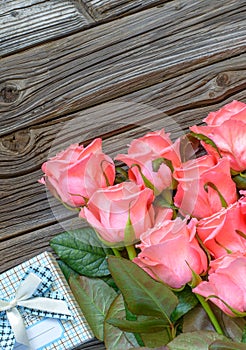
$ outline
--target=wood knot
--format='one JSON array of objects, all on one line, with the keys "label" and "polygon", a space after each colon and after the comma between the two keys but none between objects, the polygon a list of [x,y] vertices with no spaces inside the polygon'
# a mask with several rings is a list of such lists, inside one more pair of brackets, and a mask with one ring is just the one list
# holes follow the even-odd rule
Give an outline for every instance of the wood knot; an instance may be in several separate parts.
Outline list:
[{"label": "wood knot", "polygon": [[31,136],[28,130],[20,130],[22,131],[18,131],[6,136],[2,137],[1,140],[2,146],[9,151],[15,153],[19,154],[24,152],[29,144],[30,142]]},{"label": "wood knot", "polygon": [[14,17],[17,17],[19,14],[19,12],[15,10],[14,10],[10,12],[10,15]]},{"label": "wood knot", "polygon": [[2,99],[2,102],[7,103],[11,103],[15,102],[18,98],[20,94],[20,92],[17,86],[18,85],[16,85],[12,83],[6,83],[4,87],[1,89],[0,94],[0,103]]},{"label": "wood knot", "polygon": [[226,73],[219,73],[216,79],[216,81],[217,85],[221,87],[226,86],[228,86],[230,82],[230,79],[228,74]]}]

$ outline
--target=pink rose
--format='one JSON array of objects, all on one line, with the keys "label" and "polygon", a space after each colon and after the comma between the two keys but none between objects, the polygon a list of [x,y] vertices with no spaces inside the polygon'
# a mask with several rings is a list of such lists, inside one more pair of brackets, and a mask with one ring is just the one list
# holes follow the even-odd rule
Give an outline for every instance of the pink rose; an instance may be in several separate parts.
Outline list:
[{"label": "pink rose", "polygon": [[245,275],[246,267],[246,254],[236,252],[236,253],[225,255],[210,263],[210,267],[208,281],[201,282],[197,287],[193,289],[193,292],[201,295],[206,298],[213,294],[219,298],[211,298],[210,300],[219,307],[222,311],[231,316],[235,316],[234,314],[223,302],[227,303],[230,307],[240,312],[246,312],[246,273]]},{"label": "pink rose", "polygon": [[59,197],[63,202],[71,206],[82,206],[98,188],[106,187],[108,182],[111,186],[114,182],[115,176],[115,168],[112,159],[103,153],[102,152],[102,140],[98,138],[95,140],[85,148],[81,145],[75,144],[70,146],[64,151],[52,158],[42,165],[42,171],[46,174],[40,181],[40,183],[45,184],[54,195]]},{"label": "pink rose", "polygon": [[215,148],[210,145],[203,142],[202,143],[207,152],[213,155],[219,160],[220,156],[228,158],[229,159],[231,168],[236,171],[244,171],[246,167],[246,104],[234,100],[232,103],[228,104],[219,110],[220,111],[210,113],[204,120],[209,126],[194,126],[190,128],[192,132],[205,135],[214,142],[219,150],[220,154],[219,154]]},{"label": "pink rose", "polygon": [[[161,193],[165,189],[172,185],[172,173],[170,169],[166,164],[162,163],[159,167],[157,171],[153,171],[153,160],[149,159],[142,162],[141,161],[126,155],[121,155],[117,156],[117,160],[123,161],[129,168],[128,175],[129,179],[135,182],[139,185],[145,186],[144,178],[145,176],[149,182],[150,180],[151,186],[154,186],[154,190],[156,195]],[[139,166],[134,166],[137,164]]]},{"label": "pink rose", "polygon": [[244,122],[246,122],[246,104],[235,100],[228,104],[227,104],[217,111],[213,112],[210,112],[207,117],[203,120],[208,125],[221,125],[224,121],[229,120],[240,120]]},{"label": "pink rose", "polygon": [[133,140],[129,147],[127,155],[123,154],[119,154],[115,159],[124,162],[129,168],[129,178],[133,181],[140,185],[145,185],[143,177],[147,178],[155,188],[155,192],[157,195],[172,184],[172,173],[169,167],[164,163],[164,158],[170,161],[176,166],[180,164],[180,159],[179,150],[180,142],[178,139],[173,145],[169,138],[169,134],[165,134],[164,129],[146,134],[145,136],[138,139]]},{"label": "pink rose", "polygon": [[153,132],[148,133],[144,136],[133,140],[130,145],[128,151],[128,155],[136,155],[137,159],[141,158],[143,162],[145,155],[151,155],[152,160],[162,157],[171,161],[175,167],[180,164],[179,144],[180,143],[179,139],[173,144],[169,137],[170,133],[165,133],[165,129],[161,129],[161,130]]},{"label": "pink rose", "polygon": [[221,210],[222,205],[219,193],[221,194],[228,205],[234,203],[237,199],[236,186],[231,178],[229,161],[225,158],[220,158],[217,162],[214,157],[209,155],[205,155],[196,159],[190,160],[182,164],[181,168],[176,168],[173,174],[174,177],[178,182],[177,192],[174,199],[175,205],[180,208],[180,212],[185,215],[191,215],[200,218],[208,217]]},{"label": "pink rose", "polygon": [[[121,243],[125,245],[130,245],[139,239],[140,235],[148,229],[153,226],[155,218],[154,207],[153,209],[152,203],[154,199],[153,191],[147,187],[143,189],[139,186],[132,182],[124,182],[120,184],[97,190],[91,197],[85,208],[81,209],[80,216],[86,219],[91,226],[96,230],[103,240],[112,243]],[[131,237],[126,237],[126,230],[130,223],[132,233]]]},{"label": "pink rose", "polygon": [[155,279],[160,280],[167,284],[173,288],[179,288],[191,281],[192,277],[191,268],[198,274],[199,274],[207,270],[207,260],[206,255],[200,247],[196,238],[195,239],[196,229],[196,224],[197,220],[193,219],[187,224],[186,220],[182,221],[179,217],[178,219],[164,221],[161,226],[151,229],[140,237],[142,243],[137,246],[142,250],[133,261]]},{"label": "pink rose", "polygon": [[226,254],[228,252],[233,252],[237,251],[246,252],[246,239],[241,236],[237,231],[239,231],[246,235],[246,218],[245,214],[246,206],[246,198],[244,197],[237,202],[231,205],[227,208],[224,208],[220,211],[209,217],[203,219],[198,222],[197,229],[198,234],[201,239],[206,247],[215,258],[219,257]]}]

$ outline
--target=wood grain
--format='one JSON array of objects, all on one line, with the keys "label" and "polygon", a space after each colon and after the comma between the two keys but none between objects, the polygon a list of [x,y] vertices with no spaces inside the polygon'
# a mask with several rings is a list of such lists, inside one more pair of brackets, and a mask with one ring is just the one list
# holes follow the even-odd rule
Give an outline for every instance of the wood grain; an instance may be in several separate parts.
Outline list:
[{"label": "wood grain", "polygon": [[[137,91],[172,78],[179,77],[183,74],[242,53],[246,51],[246,29],[244,23],[245,1],[224,1],[223,5],[210,2],[188,0],[178,10],[173,2],[167,3],[164,7],[150,9],[86,31],[81,34],[75,34],[6,58],[1,60],[0,105],[0,111],[5,116],[0,121],[0,131],[1,135],[62,116],[120,96]],[[207,30],[209,26],[209,36]]]},{"label": "wood grain", "polygon": [[[52,143],[53,155],[63,147],[68,146],[72,141],[85,142],[101,135],[105,138],[119,130],[121,124],[126,125],[131,124],[146,123],[153,118],[154,114],[163,113],[170,116],[189,109],[193,109],[200,106],[208,106],[224,100],[245,89],[246,85],[246,72],[244,63],[246,59],[246,53],[196,70],[182,75],[177,78],[168,79],[160,83],[126,95],[101,105],[88,109],[83,112],[75,113],[44,124],[15,132],[0,139],[0,178],[6,178],[19,176],[39,169],[42,162],[46,160],[52,141],[56,139],[57,150]],[[66,129],[65,137],[58,138],[57,132],[66,126],[70,120],[79,120],[80,128],[70,122]],[[194,115],[189,122],[193,123],[197,122]],[[97,124],[92,125],[91,120],[97,120]],[[7,167],[5,167],[7,157],[9,161]],[[154,110],[150,107],[158,108],[159,112]],[[71,130],[67,130],[70,124]],[[81,134],[83,129],[83,139]]]},{"label": "wood grain", "polygon": [[130,0],[132,1],[126,0],[82,0],[85,7],[92,17],[96,20],[108,19],[113,17],[125,15],[134,12],[138,12],[151,6],[163,4],[168,0],[163,1],[153,0]]},{"label": "wood grain", "polygon": [[80,4],[80,1],[62,0],[57,1],[53,0],[46,1],[42,0],[5,0],[0,2],[0,56],[4,56],[31,46],[67,35],[86,27],[93,21]]}]

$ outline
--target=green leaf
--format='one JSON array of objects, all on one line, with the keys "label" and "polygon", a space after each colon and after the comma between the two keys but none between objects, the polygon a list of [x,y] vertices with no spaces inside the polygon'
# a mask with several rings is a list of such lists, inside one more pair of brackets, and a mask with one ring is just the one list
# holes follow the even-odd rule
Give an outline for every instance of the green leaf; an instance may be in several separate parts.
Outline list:
[{"label": "green leaf", "polygon": [[[125,304],[126,320],[131,321],[136,321],[138,317],[139,316],[134,315],[127,307],[127,306],[126,302]],[[139,346],[143,346],[145,345],[142,340],[141,335],[138,333],[134,333],[134,335],[139,345]]]},{"label": "green leaf", "polygon": [[145,345],[146,346],[150,348],[157,348],[161,347],[161,349],[165,349],[169,350],[166,347],[162,347],[163,346],[169,343],[171,339],[170,337],[170,333],[168,329],[162,330],[164,331],[153,333],[141,333],[141,336],[143,341]]},{"label": "green leaf", "polygon": [[207,182],[206,184],[205,182],[204,188],[207,193],[208,191],[208,187],[210,187],[217,192],[217,193],[219,197],[221,202],[221,206],[225,208],[229,207],[228,206],[228,205],[225,199],[221,193],[218,189],[216,185],[211,182]]},{"label": "green leaf", "polygon": [[162,317],[166,322],[166,324],[170,324],[170,316],[172,312],[178,304],[178,300],[174,293],[166,286],[154,280],[144,271],[138,266],[132,262],[123,258],[111,256],[108,259],[109,269],[113,278],[123,295],[130,311],[137,315],[142,315]]},{"label": "green leaf", "polygon": [[152,161],[152,169],[154,172],[158,172],[161,165],[162,164],[164,163],[165,165],[169,167],[169,168],[173,173],[174,169],[172,163],[172,161],[168,159],[161,157],[163,158],[158,158]]},{"label": "green leaf", "polygon": [[69,281],[69,277],[72,275],[77,275],[77,273],[66,264],[63,261],[59,260],[58,262],[59,266],[61,269],[67,281]]},{"label": "green leaf", "polygon": [[128,212],[128,219],[125,227],[124,234],[124,242],[125,246],[130,245],[134,243],[136,239],[135,232],[131,221],[130,214],[130,209]]},{"label": "green leaf", "polygon": [[154,172],[158,172],[161,165],[162,164],[164,163],[164,158],[158,158],[152,161],[152,169]]},{"label": "green leaf", "polygon": [[190,135],[196,138],[201,141],[205,142],[205,143],[210,145],[216,150],[220,157],[222,157],[220,152],[217,146],[214,142],[213,140],[202,134],[198,134],[193,132],[190,132]]},{"label": "green leaf", "polygon": [[121,329],[122,330],[127,332],[140,333],[154,333],[162,330],[167,327],[166,323],[164,320],[160,319],[151,319],[149,318],[144,320],[130,321],[122,319],[110,318],[106,321],[110,324]]},{"label": "green leaf", "polygon": [[218,341],[218,340],[214,342],[209,346],[209,350],[246,350],[246,344],[231,342],[233,341]]},{"label": "green leaf", "polygon": [[225,335],[233,341],[236,342],[241,342],[243,335],[243,331],[246,324],[246,320],[244,318],[240,317],[231,317],[227,315],[222,311],[218,307],[211,303],[211,307]]},{"label": "green leaf", "polygon": [[152,189],[155,194],[158,193],[157,189],[155,187],[152,183],[142,172],[141,168],[139,164],[133,164],[132,163],[131,168],[135,166],[137,167],[144,183],[146,187],[150,188],[151,189]]},{"label": "green leaf", "polygon": [[124,168],[120,167],[116,167],[115,170],[116,170],[115,183],[116,184],[118,184],[124,182],[128,180],[128,174],[126,170]]},{"label": "green leaf", "polygon": [[147,347],[138,347],[136,348],[132,348],[129,350],[158,350],[156,349],[155,349]]},{"label": "green leaf", "polygon": [[[210,295],[205,299],[214,299],[212,298],[218,299],[232,312],[235,316],[240,317],[246,317],[246,312],[241,312],[237,310],[234,308],[233,308],[227,303],[216,295]],[[229,250],[229,254],[231,253]]]},{"label": "green leaf", "polygon": [[132,348],[128,350],[169,350],[164,346],[162,346],[157,348],[155,347],[156,348],[150,347],[152,348],[148,347],[144,347]]},{"label": "green leaf", "polygon": [[246,343],[246,325],[245,325],[243,330],[241,342],[244,343]]},{"label": "green leaf", "polygon": [[119,290],[114,281],[112,277],[110,276],[107,276],[99,278],[102,280],[106,283],[118,293],[119,291]]},{"label": "green leaf", "polygon": [[69,232],[63,233],[53,238],[50,243],[51,246],[63,262],[64,262],[71,268],[78,273],[90,277],[99,277],[106,276],[110,274],[108,268],[106,259],[107,255],[112,254],[112,250],[104,245],[97,237],[95,232],[91,227],[86,227],[81,229]]},{"label": "green leaf", "polygon": [[236,229],[235,232],[243,238],[246,239],[246,234],[245,234],[241,231]]},{"label": "green leaf", "polygon": [[202,306],[198,305],[193,309],[183,316],[183,331],[184,333],[191,332],[199,331],[203,330],[214,331],[214,329],[208,316]]},{"label": "green leaf", "polygon": [[119,294],[115,299],[111,305],[108,311],[107,315],[105,319],[104,334],[104,340],[107,350],[125,350],[139,346],[133,334],[132,333],[124,332],[106,322],[110,318],[124,318],[126,314],[125,311],[125,307],[124,300],[122,294]]},{"label": "green leaf", "polygon": [[215,332],[209,331],[196,331],[198,332],[183,333],[181,334],[169,343],[168,342],[167,349],[170,350],[208,350],[210,344],[217,340],[227,340],[227,338],[223,336],[219,335]]},{"label": "green leaf", "polygon": [[235,182],[238,189],[241,190],[245,190],[246,188],[246,179],[244,175],[243,177],[241,173],[240,175],[237,175],[232,178],[234,182]]},{"label": "green leaf", "polygon": [[73,275],[71,275],[69,281],[70,286],[73,293],[86,319],[94,334],[98,339],[103,341],[104,337],[104,320],[108,310],[111,304],[117,295],[117,293],[110,287],[106,283],[99,279],[94,279],[83,276],[76,277]]},{"label": "green leaf", "polygon": [[175,206],[175,205],[165,198],[161,197],[163,196],[159,196],[157,197],[156,197],[154,201],[154,205],[157,206],[166,208],[170,208],[176,210],[180,209],[179,208]]},{"label": "green leaf", "polygon": [[181,291],[174,294],[179,298],[179,302],[177,306],[173,312],[172,311],[171,318],[172,322],[176,322],[177,320],[183,316],[188,312],[194,308],[198,303],[198,301],[195,295],[192,291],[190,287],[186,285],[186,287]]}]

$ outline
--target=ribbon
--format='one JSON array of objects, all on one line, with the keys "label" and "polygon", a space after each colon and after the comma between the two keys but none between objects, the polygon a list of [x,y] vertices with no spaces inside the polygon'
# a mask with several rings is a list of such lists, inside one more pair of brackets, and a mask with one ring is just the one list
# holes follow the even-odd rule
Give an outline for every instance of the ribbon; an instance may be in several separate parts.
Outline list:
[{"label": "ribbon", "polygon": [[[12,331],[10,334],[8,329],[4,333],[4,326],[3,329],[2,334],[9,334],[9,338],[14,337],[15,341],[26,346],[31,350],[31,346],[29,342],[23,318],[19,309],[25,308],[33,310],[36,315],[45,313],[46,316],[59,318],[63,315],[67,320],[67,316],[72,316],[65,300],[57,299],[51,299],[50,297],[38,296],[49,289],[52,280],[45,275],[45,273],[52,274],[48,268],[36,268],[34,269],[30,268],[31,272],[26,276],[17,289],[14,297],[11,301],[0,300],[0,312],[5,312],[8,321]],[[8,340],[4,339],[5,343],[9,345]]]}]

